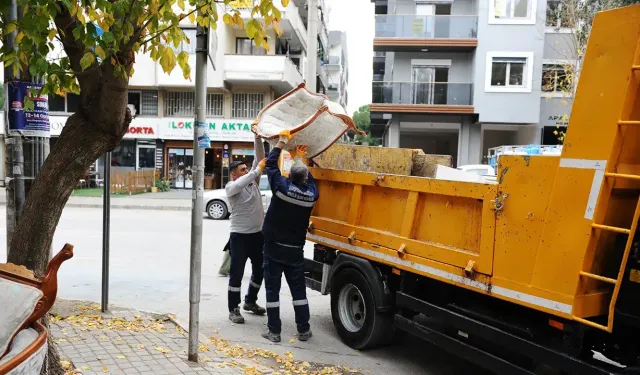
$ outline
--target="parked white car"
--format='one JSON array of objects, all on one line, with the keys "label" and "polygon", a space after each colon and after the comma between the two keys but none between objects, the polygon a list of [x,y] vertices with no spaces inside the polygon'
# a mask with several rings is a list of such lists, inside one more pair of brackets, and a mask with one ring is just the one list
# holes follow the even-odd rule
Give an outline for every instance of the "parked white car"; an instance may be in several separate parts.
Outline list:
[{"label": "parked white car", "polygon": [[[220,220],[227,219],[230,214],[230,206],[226,194],[225,189],[208,190],[204,193],[205,211],[210,218],[216,220]],[[261,175],[259,187],[261,192],[264,211],[265,213],[270,203],[272,195],[268,180],[267,175]]]}]

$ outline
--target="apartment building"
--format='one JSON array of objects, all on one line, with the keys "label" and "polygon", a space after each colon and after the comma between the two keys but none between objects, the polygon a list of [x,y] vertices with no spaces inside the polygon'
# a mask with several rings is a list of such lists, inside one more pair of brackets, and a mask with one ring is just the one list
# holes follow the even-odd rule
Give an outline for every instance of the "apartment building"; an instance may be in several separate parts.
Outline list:
[{"label": "apartment building", "polygon": [[[205,154],[205,177],[213,181],[213,188],[221,188],[228,180],[228,166],[233,159],[252,161],[254,156],[251,123],[263,107],[304,81],[307,57],[307,0],[295,0],[283,8],[280,1],[273,1],[281,12],[284,35],[278,37],[272,29],[268,36],[269,50],[257,47],[249,40],[244,30],[225,25],[221,16],[216,31],[210,32],[215,68],[209,63],[207,75],[207,94],[206,105],[208,132],[212,141]],[[178,67],[170,74],[164,73],[159,65],[143,54],[136,56],[135,72],[129,83],[129,106],[135,116],[124,139],[112,153],[112,168],[118,170],[158,169],[174,188],[192,188],[193,142],[195,103],[195,27],[186,20],[181,26],[191,41],[175,48],[176,52],[187,51],[192,68],[190,80],[186,80]],[[329,75],[325,63],[329,61],[328,34],[324,1],[319,1],[318,19],[318,57],[316,86],[318,92],[326,94],[329,86]],[[69,116],[77,110],[80,104],[78,95],[69,94],[65,97],[49,96],[49,108],[51,131],[51,146],[55,143]],[[233,8],[240,9],[243,19],[250,20],[252,6],[260,0],[240,0],[233,3]],[[102,157],[91,168],[101,178],[104,162]],[[4,116],[0,116],[0,136],[4,133]],[[0,152],[4,157],[4,147]]]},{"label": "apartment building", "polygon": [[328,60],[324,66],[327,70],[329,75],[329,84],[327,94],[330,100],[340,104],[346,111],[348,102],[348,60],[346,32],[333,30],[329,32],[329,53]]},{"label": "apartment building", "polygon": [[[547,16],[547,0],[374,0],[376,16],[371,114],[373,134],[382,136],[385,146],[423,149],[427,153],[452,155],[456,165],[477,164],[486,160],[487,149],[501,145],[542,143],[544,134],[546,143],[558,141],[550,136],[558,125],[565,125],[570,102],[555,81],[562,79],[562,65],[569,60],[561,55],[568,54],[571,33],[555,23],[555,19]],[[545,82],[543,91],[543,65]]]}]

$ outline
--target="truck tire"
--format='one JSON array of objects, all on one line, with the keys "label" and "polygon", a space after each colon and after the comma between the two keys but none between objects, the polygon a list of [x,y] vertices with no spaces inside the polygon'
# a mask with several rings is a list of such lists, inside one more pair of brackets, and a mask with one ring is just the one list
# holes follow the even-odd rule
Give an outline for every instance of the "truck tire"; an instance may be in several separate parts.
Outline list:
[{"label": "truck tire", "polygon": [[382,344],[392,337],[393,331],[393,313],[381,313],[376,310],[374,298],[368,282],[360,272],[352,268],[346,268],[335,274],[331,283],[331,304],[332,320],[341,339],[350,347],[356,349],[366,349]]}]

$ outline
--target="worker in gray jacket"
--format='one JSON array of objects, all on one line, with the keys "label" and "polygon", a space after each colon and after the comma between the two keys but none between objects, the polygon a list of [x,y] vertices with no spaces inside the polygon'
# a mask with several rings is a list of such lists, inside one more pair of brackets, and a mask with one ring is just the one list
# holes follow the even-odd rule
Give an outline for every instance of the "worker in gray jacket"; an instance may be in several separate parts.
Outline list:
[{"label": "worker in gray jacket", "polygon": [[259,184],[260,177],[264,169],[266,163],[264,146],[262,140],[256,136],[254,144],[255,158],[250,170],[244,161],[235,161],[229,165],[231,181],[225,187],[231,210],[230,223],[231,221],[230,249],[231,261],[228,294],[229,319],[235,324],[244,324],[244,318],[240,312],[239,305],[241,301],[241,284],[247,259],[251,259],[252,271],[251,281],[245,299],[243,309],[258,315],[264,315],[267,311],[257,304],[257,296],[263,280],[263,249],[264,241],[262,230],[264,212]]}]

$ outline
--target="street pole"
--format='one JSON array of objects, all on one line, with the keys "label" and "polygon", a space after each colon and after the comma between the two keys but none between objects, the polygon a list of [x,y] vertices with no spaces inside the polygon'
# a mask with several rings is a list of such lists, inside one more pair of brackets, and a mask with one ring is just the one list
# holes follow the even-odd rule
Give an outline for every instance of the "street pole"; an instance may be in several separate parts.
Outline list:
[{"label": "street pole", "polygon": [[196,43],[195,96],[196,109],[194,139],[193,147],[194,151],[191,232],[190,275],[189,302],[190,300],[188,357],[189,361],[198,362],[199,309],[201,284],[202,240],[204,177],[204,165],[205,149],[211,145],[206,130],[206,105],[208,42],[208,28],[197,26]]},{"label": "street pole", "polygon": [[318,9],[317,0],[307,0],[308,10],[307,58],[306,81],[306,88],[310,91],[316,93],[317,60],[318,58],[317,54],[318,44],[317,40],[318,36]]},{"label": "street pole", "polygon": [[[6,148],[5,152],[6,156],[5,166],[6,176],[6,207],[7,243],[6,247],[8,255],[13,234],[25,201],[24,172],[24,157],[22,140],[20,136],[15,136],[10,134],[10,120],[11,102],[9,96],[9,82],[22,79],[21,69],[16,70],[17,74],[14,74],[14,66],[5,66],[5,70],[4,74],[5,80],[4,87],[5,109],[4,113],[5,117],[5,140]],[[18,13],[17,0],[11,0],[7,14],[6,13],[5,23],[14,22],[18,20]],[[17,31],[14,31],[6,35],[4,43],[12,50],[17,51],[18,47],[15,41]],[[19,68],[21,68],[20,62],[15,62]]]},{"label": "street pole", "polygon": [[102,253],[102,284],[101,307],[101,312],[107,312],[108,308],[109,282],[109,262],[110,226],[110,182],[111,152],[107,152],[104,157],[103,176],[103,230]]}]

